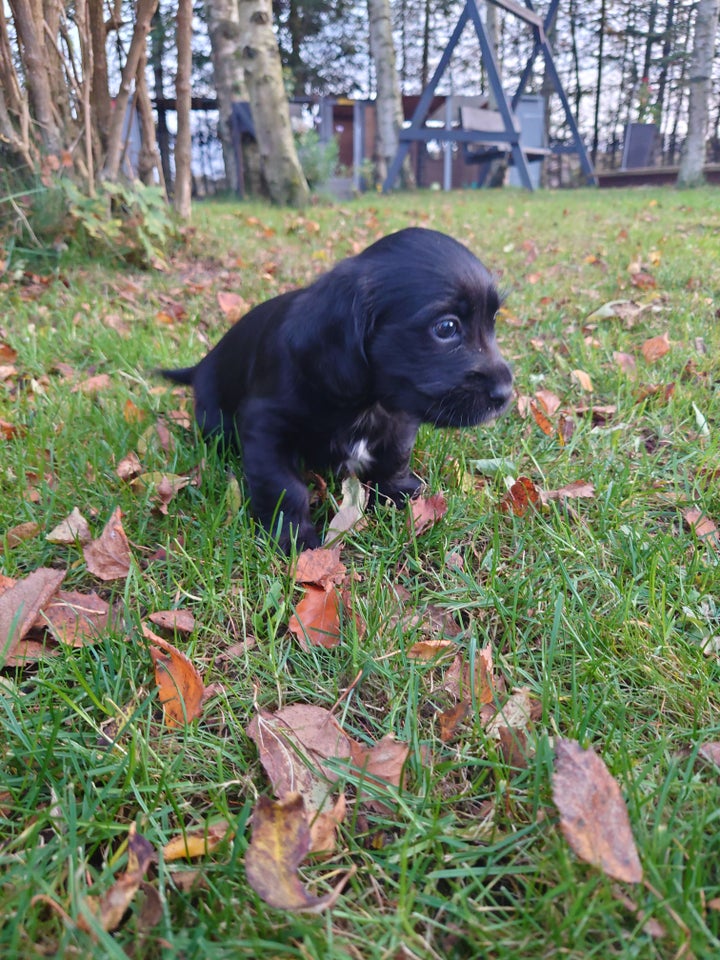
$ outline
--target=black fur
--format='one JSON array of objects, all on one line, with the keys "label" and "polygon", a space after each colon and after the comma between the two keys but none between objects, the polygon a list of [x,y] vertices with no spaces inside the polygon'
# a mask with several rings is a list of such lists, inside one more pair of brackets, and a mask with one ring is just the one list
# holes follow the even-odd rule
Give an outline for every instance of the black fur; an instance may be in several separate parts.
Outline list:
[{"label": "black fur", "polygon": [[195,367],[160,371],[168,378],[194,387],[196,420],[205,436],[221,434],[229,444],[240,447],[253,510],[267,530],[281,514],[280,543],[286,550],[294,536],[299,545],[314,546],[320,541],[310,519],[307,489],[301,475],[302,467],[355,472],[381,496],[400,504],[419,489],[421,483],[409,467],[418,426],[423,422],[442,427],[469,427],[497,416],[509,405],[513,377],[495,342],[494,319],[501,300],[486,268],[464,245],[434,230],[410,228],[382,238],[360,254],[342,262],[309,286],[261,303],[237,322]]}]

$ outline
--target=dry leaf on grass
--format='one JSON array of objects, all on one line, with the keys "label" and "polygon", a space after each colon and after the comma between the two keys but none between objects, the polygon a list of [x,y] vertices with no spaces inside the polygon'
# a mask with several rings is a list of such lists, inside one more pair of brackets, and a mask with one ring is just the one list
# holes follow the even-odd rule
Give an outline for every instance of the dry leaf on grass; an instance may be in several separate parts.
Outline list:
[{"label": "dry leaf on grass", "polygon": [[571,377],[581,388],[583,390],[587,392],[593,392],[593,385],[590,377],[584,370],[576,369],[571,371]]},{"label": "dry leaf on grass", "polygon": [[716,549],[720,549],[720,534],[714,522],[705,515],[696,506],[683,511],[683,518],[688,527],[693,530],[698,539],[712,546]]},{"label": "dry leaf on grass", "polygon": [[331,548],[324,547],[313,549],[304,550],[299,554],[294,574],[297,582],[303,584],[309,584],[329,590],[333,584],[340,585],[345,579],[347,571],[345,566],[340,560],[340,546]]},{"label": "dry leaf on grass", "polygon": [[647,363],[653,363],[665,356],[672,349],[667,332],[662,335],[654,337],[647,340],[642,344],[641,351],[643,356]]},{"label": "dry leaf on grass", "polygon": [[120,460],[116,469],[116,474],[120,479],[128,481],[134,479],[143,473],[143,467],[137,454],[133,450]]},{"label": "dry leaf on grass", "polygon": [[578,498],[584,498],[595,499],[595,489],[593,484],[582,480],[577,480],[555,490],[541,491],[541,499],[544,504],[553,500],[562,500]]},{"label": "dry leaf on grass", "polygon": [[73,545],[78,543],[84,545],[90,542],[92,538],[88,522],[76,506],[70,514],[55,527],[51,532],[46,535],[46,540],[52,543],[66,545]]},{"label": "dry leaf on grass", "polygon": [[[154,856],[154,850],[150,842],[137,833],[134,823],[130,828],[128,842],[128,862],[126,872],[119,877],[102,897],[88,896],[85,901],[90,913],[104,931],[113,931],[117,929],[140,887],[146,872]],[[85,931],[92,931],[94,925],[82,915],[78,921],[78,926]]]},{"label": "dry leaf on grass", "polygon": [[0,553],[3,553],[3,539],[9,549],[15,548],[25,541],[34,538],[40,531],[40,525],[32,521],[28,521],[17,525],[7,530],[2,538],[0,536]]},{"label": "dry leaf on grass", "polygon": [[716,768],[720,768],[720,742],[709,742],[702,745],[699,749],[699,755],[704,759],[715,766]]},{"label": "dry leaf on grass", "polygon": [[179,859],[192,859],[210,854],[226,840],[230,840],[234,835],[234,831],[228,821],[222,820],[211,824],[207,824],[203,827],[185,831],[181,834],[172,838],[163,848],[162,854],[165,862],[169,862]]},{"label": "dry leaf on grass", "polygon": [[186,655],[144,626],[143,634],[151,643],[149,651],[155,665],[155,677],[161,702],[168,727],[177,727],[201,717],[204,692],[205,688],[199,672]]},{"label": "dry leaf on grass", "polygon": [[351,741],[352,759],[355,766],[362,772],[364,781],[384,788],[390,785],[397,787],[401,786],[404,767],[409,753],[409,748],[407,744],[396,740],[393,734],[387,734],[379,741],[371,746]]},{"label": "dry leaf on grass", "polygon": [[635,845],[626,806],[617,782],[610,774],[603,760],[590,748],[583,750],[577,742],[565,739],[558,739],[555,746],[555,769],[552,780],[553,800],[560,813],[560,827],[566,839],[576,854],[584,861],[600,868],[606,875],[623,882],[640,883],[643,873]]},{"label": "dry leaf on grass", "polygon": [[474,664],[469,662],[465,651],[459,652],[445,674],[442,685],[444,689],[458,700],[469,702],[473,700],[480,705],[492,703],[495,695],[492,650],[489,644],[476,652]]},{"label": "dry leaf on grass", "polygon": [[416,498],[410,501],[410,514],[408,518],[408,526],[413,533],[417,537],[436,524],[447,513],[447,502],[442,492],[426,496]]},{"label": "dry leaf on grass", "polygon": [[311,839],[303,798],[299,793],[291,793],[285,799],[275,802],[266,797],[259,798],[252,815],[252,837],[245,856],[246,877],[250,885],[266,903],[279,909],[318,913],[333,906],[351,874],[347,874],[330,894],[320,897],[314,896],[304,887],[297,872],[300,865],[310,851]]},{"label": "dry leaf on grass", "polygon": [[407,658],[428,661],[453,655],[457,649],[457,645],[454,641],[445,639],[428,639],[414,643],[407,651]]},{"label": "dry leaf on grass", "polygon": [[365,521],[365,510],[367,506],[369,495],[368,489],[360,481],[357,477],[352,476],[345,479],[342,484],[342,495],[337,512],[332,518],[328,526],[324,540],[325,544],[337,543],[350,529],[360,529]]},{"label": "dry leaf on grass", "polygon": [[157,611],[150,614],[149,619],[156,625],[164,629],[185,633],[192,633],[195,627],[195,622],[193,614],[189,611],[184,609],[173,609],[175,610]]},{"label": "dry leaf on grass", "polygon": [[498,507],[502,513],[512,513],[518,517],[522,517],[535,508],[541,501],[540,489],[528,477],[520,476],[511,486],[500,502]]},{"label": "dry leaf on grass", "polygon": [[35,627],[47,627],[58,642],[74,647],[81,647],[88,643],[96,642],[107,628],[110,612],[110,605],[95,593],[83,594],[76,591],[58,591],[43,607],[34,624]]},{"label": "dry leaf on grass", "polygon": [[538,407],[533,401],[530,401],[529,408],[532,415],[537,425],[545,435],[551,435],[556,431],[552,423],[544,413]]},{"label": "dry leaf on grass", "polygon": [[[30,651],[24,647],[25,643],[23,639],[37,619],[42,609],[50,600],[57,591],[65,575],[65,571],[43,568],[39,568],[21,580],[15,582],[0,594],[0,664],[11,666],[27,662]],[[32,653],[37,654],[37,650],[32,647]],[[35,655],[30,659],[38,659]]]},{"label": "dry leaf on grass", "polygon": [[306,650],[308,645],[325,647],[329,649],[338,645],[340,641],[340,628],[339,611],[340,599],[337,589],[332,586],[329,590],[309,584],[304,595],[296,605],[295,612],[288,624],[288,628],[297,638],[302,648]]},{"label": "dry leaf on grass", "polygon": [[129,543],[121,522],[122,514],[120,508],[116,508],[104,529],[100,537],[85,546],[83,552],[89,572],[103,581],[107,581],[126,578],[129,572],[131,555]]}]

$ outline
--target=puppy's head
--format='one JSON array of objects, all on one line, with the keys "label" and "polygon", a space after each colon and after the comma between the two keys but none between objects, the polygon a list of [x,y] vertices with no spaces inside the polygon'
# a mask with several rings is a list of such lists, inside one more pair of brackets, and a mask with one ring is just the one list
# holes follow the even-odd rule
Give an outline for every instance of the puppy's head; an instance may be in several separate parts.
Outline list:
[{"label": "puppy's head", "polygon": [[359,255],[372,320],[365,346],[376,397],[389,410],[398,410],[436,426],[457,427],[474,425],[496,417],[509,405],[512,387],[512,374],[495,341],[495,318],[501,299],[487,269],[465,246],[440,232],[412,227],[384,238]]}]

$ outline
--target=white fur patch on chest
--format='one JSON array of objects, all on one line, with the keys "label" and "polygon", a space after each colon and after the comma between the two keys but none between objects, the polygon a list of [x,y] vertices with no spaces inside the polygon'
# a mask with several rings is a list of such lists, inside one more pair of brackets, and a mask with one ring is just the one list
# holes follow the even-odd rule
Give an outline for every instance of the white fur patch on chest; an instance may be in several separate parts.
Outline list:
[{"label": "white fur patch on chest", "polygon": [[346,454],[343,465],[346,471],[352,475],[361,475],[371,466],[373,459],[366,438],[360,438],[349,445]]}]

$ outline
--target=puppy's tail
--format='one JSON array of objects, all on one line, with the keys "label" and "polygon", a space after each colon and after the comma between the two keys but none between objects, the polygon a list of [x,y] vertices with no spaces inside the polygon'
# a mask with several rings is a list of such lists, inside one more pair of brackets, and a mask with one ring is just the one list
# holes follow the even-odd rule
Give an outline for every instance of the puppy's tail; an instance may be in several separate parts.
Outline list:
[{"label": "puppy's tail", "polygon": [[192,385],[196,368],[196,365],[188,367],[176,369],[157,369],[155,373],[164,377],[177,383],[188,385]]}]

